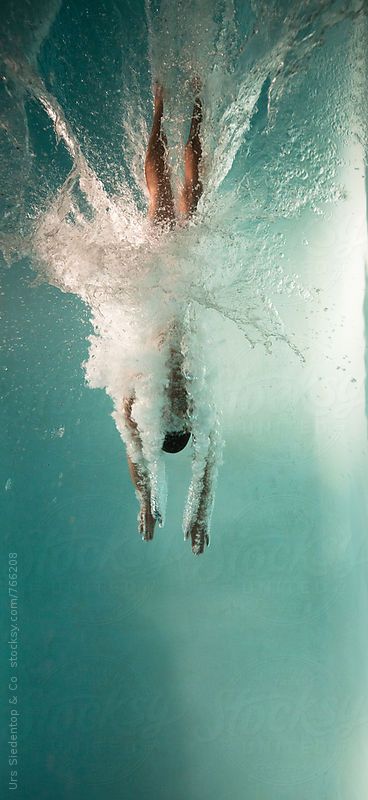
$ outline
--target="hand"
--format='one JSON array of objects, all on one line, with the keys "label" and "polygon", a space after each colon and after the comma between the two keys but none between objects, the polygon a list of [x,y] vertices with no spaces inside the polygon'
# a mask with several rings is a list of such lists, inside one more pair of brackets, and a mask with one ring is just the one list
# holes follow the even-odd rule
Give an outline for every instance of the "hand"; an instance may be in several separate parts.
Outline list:
[{"label": "hand", "polygon": [[192,543],[192,550],[193,554],[198,555],[203,553],[205,549],[209,544],[209,535],[207,531],[207,526],[205,522],[196,520],[188,527],[185,538],[188,539],[190,536]]},{"label": "hand", "polygon": [[151,512],[150,503],[147,501],[142,501],[140,512],[138,518],[138,529],[144,541],[149,541],[153,539],[155,523],[156,521]]}]

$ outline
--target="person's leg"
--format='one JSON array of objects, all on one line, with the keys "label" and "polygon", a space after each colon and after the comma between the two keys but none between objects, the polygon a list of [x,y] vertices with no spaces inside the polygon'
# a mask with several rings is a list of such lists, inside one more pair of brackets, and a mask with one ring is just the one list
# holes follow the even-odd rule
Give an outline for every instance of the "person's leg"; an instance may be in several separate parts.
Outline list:
[{"label": "person's leg", "polygon": [[154,115],[152,129],[147,149],[145,164],[145,173],[147,186],[150,196],[150,202],[148,214],[151,219],[157,222],[173,224],[175,217],[175,211],[171,185],[169,167],[167,161],[167,141],[162,128],[163,102],[163,89],[157,82],[155,86]]},{"label": "person's leg", "polygon": [[200,130],[202,119],[202,104],[200,98],[196,97],[193,110],[190,131],[187,143],[184,152],[184,183],[180,199],[179,208],[182,214],[188,218],[193,214],[196,209],[203,190],[199,175],[199,169],[202,156],[202,150],[200,138]]}]

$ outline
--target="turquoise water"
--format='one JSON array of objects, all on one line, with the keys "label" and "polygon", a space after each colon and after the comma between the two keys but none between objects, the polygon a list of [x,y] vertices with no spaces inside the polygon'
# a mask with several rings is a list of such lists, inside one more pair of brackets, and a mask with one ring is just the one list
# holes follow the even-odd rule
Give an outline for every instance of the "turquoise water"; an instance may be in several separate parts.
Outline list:
[{"label": "turquoise water", "polygon": [[[9,643],[2,648],[1,779],[6,791],[24,798],[88,800],[111,798],[295,800],[365,800],[368,790],[367,609],[366,264],[367,20],[360,3],[135,2],[6,4],[1,35],[2,286],[1,427],[2,610],[3,643],[11,641],[8,553],[17,553],[17,668],[9,662]],[[198,428],[218,423],[218,474],[208,550],[197,559],[183,538],[182,523],[191,477],[191,449],[155,460],[152,442],[159,434],[157,408],[165,373],[157,351],[157,335],[174,316],[185,322],[189,372],[197,388]],[[193,74],[203,80],[204,189],[195,224],[157,239],[147,224],[143,163],[152,114],[151,82],[157,76],[165,86],[165,115],[174,186],[179,185],[181,148],[189,125]],[[141,413],[160,503],[167,504],[165,525],[148,544],[137,533],[137,503],[127,469],[119,403],[130,382],[133,366],[143,374]],[[9,723],[12,697],[17,696],[17,764],[9,765]]]}]

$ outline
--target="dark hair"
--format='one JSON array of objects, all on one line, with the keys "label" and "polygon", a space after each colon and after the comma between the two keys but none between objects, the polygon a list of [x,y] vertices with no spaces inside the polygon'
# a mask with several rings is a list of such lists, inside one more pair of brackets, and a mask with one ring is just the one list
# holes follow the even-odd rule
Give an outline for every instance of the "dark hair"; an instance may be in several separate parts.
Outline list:
[{"label": "dark hair", "polygon": [[179,452],[184,449],[188,442],[191,434],[190,431],[183,431],[177,432],[167,433],[164,440],[162,447],[162,451],[169,453],[175,453]]}]

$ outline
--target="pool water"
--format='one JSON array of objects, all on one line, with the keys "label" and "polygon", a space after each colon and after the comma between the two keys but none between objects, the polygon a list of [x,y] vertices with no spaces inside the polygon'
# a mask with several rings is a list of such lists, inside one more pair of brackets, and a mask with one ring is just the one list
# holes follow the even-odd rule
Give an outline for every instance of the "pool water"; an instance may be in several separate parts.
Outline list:
[{"label": "pool water", "polygon": [[[367,481],[366,276],[367,17],[362,2],[239,2],[235,0],[56,2],[7,2],[1,25],[2,80],[0,90],[2,342],[1,367],[1,491],[4,659],[1,779],[6,791],[27,799],[222,800],[364,800],[368,790]],[[148,222],[143,160],[152,120],[152,83],[163,83],[173,189],[178,193],[182,176],[182,148],[188,134],[195,76],[202,80],[203,195],[191,224],[159,235]],[[174,456],[160,453],[162,400],[167,373],[160,336],[177,319],[185,331],[186,370],[195,400],[197,445]],[[140,390],[138,415],[163,526],[156,526],[153,542],[142,542],[137,530],[138,506],[126,463],[122,402],[138,373]],[[211,546],[195,558],[182,526],[199,501],[196,492],[210,432],[216,430],[214,502],[208,513]],[[9,553],[16,554],[18,596],[12,618],[8,579]],[[9,723],[14,693],[17,699],[16,763],[9,763]],[[17,667],[9,659],[10,641],[17,641]]]}]

